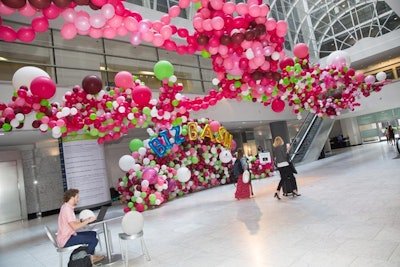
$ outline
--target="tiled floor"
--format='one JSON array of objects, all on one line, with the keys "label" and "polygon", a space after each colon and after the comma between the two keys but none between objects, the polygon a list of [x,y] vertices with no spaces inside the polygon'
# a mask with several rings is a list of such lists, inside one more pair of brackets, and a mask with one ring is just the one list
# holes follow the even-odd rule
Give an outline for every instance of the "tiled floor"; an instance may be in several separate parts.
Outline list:
[{"label": "tiled floor", "polygon": [[[400,158],[394,147],[382,142],[337,150],[338,154],[306,165],[298,166],[297,182],[302,196],[294,198],[284,198],[279,201],[272,197],[280,176],[253,182],[255,197],[251,199],[238,201],[234,199],[234,185],[228,185],[195,193],[167,203],[156,209],[145,212],[145,240],[152,259],[149,263],[139,253],[138,243],[134,242],[130,245],[131,255],[130,266],[191,267],[232,267],[237,266],[272,267],[291,266],[340,267],[349,266],[400,267]],[[0,225],[0,266],[27,266],[31,267],[46,266],[57,266],[58,259],[55,251],[44,233],[43,225],[48,225],[55,230],[57,216],[50,216],[39,219]],[[109,224],[112,234],[115,253],[120,252],[117,234],[121,231],[120,222],[116,221]],[[123,213],[120,205],[111,207],[112,216]],[[112,266],[123,266],[122,262],[118,262]]]}]

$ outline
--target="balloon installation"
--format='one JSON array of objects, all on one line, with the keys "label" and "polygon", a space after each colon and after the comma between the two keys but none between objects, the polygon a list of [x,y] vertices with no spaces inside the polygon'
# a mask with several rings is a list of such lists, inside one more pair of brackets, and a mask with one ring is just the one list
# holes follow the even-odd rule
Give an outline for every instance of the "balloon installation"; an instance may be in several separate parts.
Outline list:
[{"label": "balloon installation", "polygon": [[[333,118],[345,110],[352,110],[359,105],[357,98],[379,91],[388,81],[384,73],[374,76],[367,76],[352,69],[349,55],[344,51],[333,52],[328,58],[326,68],[310,62],[308,46],[303,43],[295,44],[293,51],[294,57],[288,57],[284,51],[284,38],[288,30],[286,22],[269,17],[269,6],[258,0],[252,0],[242,3],[219,0],[207,1],[181,0],[159,19],[152,21],[125,7],[123,0],[104,1],[96,0],[1,0],[0,5],[0,39],[6,42],[32,42],[40,34],[47,31],[51,20],[59,19],[62,24],[60,33],[64,39],[69,40],[79,35],[110,39],[125,36],[134,47],[144,43],[174,52],[179,55],[199,53],[205,58],[210,58],[215,76],[211,83],[215,86],[206,95],[192,99],[182,94],[183,86],[177,81],[172,64],[164,59],[154,65],[154,76],[162,82],[157,99],[153,99],[152,90],[136,77],[127,71],[118,72],[114,79],[116,86],[105,89],[102,79],[95,75],[89,75],[64,95],[62,103],[49,101],[56,94],[56,85],[45,71],[37,67],[27,66],[15,71],[12,82],[15,91],[10,102],[0,102],[0,132],[23,128],[26,114],[37,113],[31,126],[43,132],[51,132],[54,139],[78,133],[90,134],[100,144],[119,139],[133,128],[146,128],[153,142],[132,139],[130,144],[131,154],[120,159],[119,166],[127,175],[121,178],[119,190],[127,204],[125,211],[135,210],[140,211],[196,189],[229,182],[229,154],[225,150],[233,150],[236,146],[233,140],[222,140],[221,135],[228,136],[218,122],[210,120],[210,125],[200,121],[196,128],[204,130],[196,135],[191,127],[190,112],[207,109],[224,99],[255,102],[270,107],[275,112],[283,112],[287,105],[300,119],[302,111],[309,111],[323,118]],[[170,21],[191,5],[197,10],[192,19],[194,31],[173,25]],[[30,25],[16,28],[7,24],[6,17],[18,13],[31,21]],[[269,176],[270,166],[261,165],[254,159],[252,172],[253,178],[263,178]]]}]

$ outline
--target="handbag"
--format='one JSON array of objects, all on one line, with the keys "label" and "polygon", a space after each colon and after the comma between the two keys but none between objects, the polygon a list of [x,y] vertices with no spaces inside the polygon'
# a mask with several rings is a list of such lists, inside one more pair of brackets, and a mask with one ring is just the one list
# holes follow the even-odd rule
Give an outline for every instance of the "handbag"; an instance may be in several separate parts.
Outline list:
[{"label": "handbag", "polygon": [[250,172],[247,170],[246,169],[243,173],[242,179],[243,183],[249,183],[250,181]]}]

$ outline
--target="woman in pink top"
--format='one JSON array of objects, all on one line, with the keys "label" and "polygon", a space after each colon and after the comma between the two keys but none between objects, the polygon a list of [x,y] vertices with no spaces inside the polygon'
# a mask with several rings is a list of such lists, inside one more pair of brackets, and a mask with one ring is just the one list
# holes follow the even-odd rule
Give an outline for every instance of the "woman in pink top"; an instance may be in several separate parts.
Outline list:
[{"label": "woman in pink top", "polygon": [[[67,247],[79,244],[88,244],[88,254],[94,255],[95,249],[98,243],[95,231],[85,231],[77,232],[75,231],[83,227],[96,220],[96,218],[94,217],[87,218],[83,220],[77,220],[74,211],[74,207],[78,204],[79,198],[79,189],[70,189],[65,192],[63,197],[64,203],[60,209],[60,213],[58,219],[58,223],[57,242],[60,247]],[[104,256],[92,256],[92,263],[98,262],[105,258]]]}]

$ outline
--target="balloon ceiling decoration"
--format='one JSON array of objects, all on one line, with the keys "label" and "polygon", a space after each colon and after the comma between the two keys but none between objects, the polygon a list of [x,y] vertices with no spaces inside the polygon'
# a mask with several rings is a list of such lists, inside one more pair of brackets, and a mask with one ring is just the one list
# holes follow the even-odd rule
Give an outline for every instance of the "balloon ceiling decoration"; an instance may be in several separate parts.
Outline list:
[{"label": "balloon ceiling decoration", "polygon": [[[46,72],[38,68],[27,66],[15,71],[12,81],[15,92],[10,103],[0,102],[0,131],[10,131],[14,128],[22,128],[27,114],[34,112],[37,116],[31,125],[43,132],[51,131],[53,137],[58,138],[83,132],[92,135],[100,144],[121,138],[131,128],[148,128],[154,134],[164,134],[162,143],[147,143],[132,150],[132,154],[120,159],[120,168],[128,172],[122,179],[120,189],[127,201],[132,200],[129,208],[141,210],[148,205],[159,204],[171,197],[170,193],[179,194],[192,190],[198,186],[215,185],[225,179],[227,166],[223,166],[224,153],[232,148],[232,143],[217,142],[205,143],[203,139],[182,140],[167,135],[195,122],[189,118],[190,112],[209,108],[224,98],[257,102],[269,107],[276,112],[283,112],[287,103],[300,118],[303,111],[307,110],[321,117],[334,117],[340,115],[341,110],[354,109],[360,96],[368,96],[372,92],[380,90],[387,81],[385,73],[379,73],[376,77],[357,72],[350,67],[350,58],[345,51],[335,51],[327,58],[327,67],[322,67],[309,61],[308,46],[302,43],[296,44],[293,51],[294,57],[287,57],[283,48],[288,23],[269,17],[269,6],[257,0],[250,0],[245,3],[236,3],[220,0],[181,0],[158,20],[145,19],[137,12],[127,9],[121,0],[0,0],[0,39],[6,42],[31,42],[41,33],[49,29],[51,19],[62,21],[61,34],[64,39],[72,39],[78,35],[110,39],[120,36],[126,36],[134,47],[145,43],[181,54],[198,54],[211,59],[215,77],[212,82],[215,87],[202,97],[189,98],[181,93],[183,86],[177,82],[173,65],[167,61],[158,61],[154,67],[155,77],[163,82],[157,99],[153,98],[151,89],[131,73],[124,71],[117,73],[114,79],[116,87],[103,91],[103,81],[95,75],[89,75],[64,95],[63,103],[50,102],[56,91],[56,85]],[[192,20],[194,32],[173,25],[172,20],[192,3],[197,11]],[[17,12],[31,21],[30,25],[14,29],[3,19]],[[254,173],[261,176],[265,171],[259,163],[254,162]],[[219,134],[211,129],[207,139],[213,139],[211,133]],[[205,157],[203,153],[208,153],[218,160]],[[181,161],[175,163],[173,157],[178,155]],[[210,161],[214,169],[207,170]]]}]

